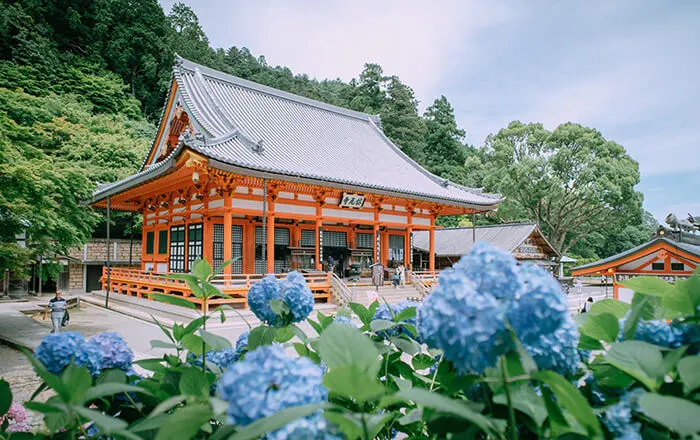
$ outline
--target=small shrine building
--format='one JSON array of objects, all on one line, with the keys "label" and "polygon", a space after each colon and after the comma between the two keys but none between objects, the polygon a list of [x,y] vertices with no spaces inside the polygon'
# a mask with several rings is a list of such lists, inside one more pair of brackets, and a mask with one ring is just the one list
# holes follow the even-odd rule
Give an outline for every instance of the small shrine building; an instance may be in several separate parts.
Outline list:
[{"label": "small shrine building", "polygon": [[630,303],[634,293],[631,289],[624,287],[624,282],[632,277],[649,276],[658,277],[672,283],[679,279],[689,278],[700,264],[700,237],[697,237],[690,242],[675,240],[673,234],[661,227],[655,237],[648,242],[610,257],[577,267],[572,270],[572,276],[605,276],[608,283],[612,283],[614,298]]},{"label": "small shrine building", "polygon": [[[143,215],[141,271],[111,271],[110,290],[139,296],[153,291],[189,296],[185,285],[166,285],[162,274],[188,271],[195,260],[203,257],[215,267],[230,259],[221,276],[225,286],[236,286],[225,293],[245,295],[251,281],[265,274],[301,270],[318,274],[319,280],[307,274],[307,281],[323,285],[335,273],[342,276],[350,265],[366,270],[371,264],[399,261],[412,268],[412,232],[425,230],[429,237],[428,269],[435,270],[435,221],[437,217],[495,210],[501,197],[461,186],[433,175],[414,162],[382,133],[379,117],[326,104],[228,75],[177,57],[167,100],[154,142],[139,172],[118,182],[99,186],[91,205],[121,211],[137,211]],[[315,292],[327,297],[320,286]]]}]

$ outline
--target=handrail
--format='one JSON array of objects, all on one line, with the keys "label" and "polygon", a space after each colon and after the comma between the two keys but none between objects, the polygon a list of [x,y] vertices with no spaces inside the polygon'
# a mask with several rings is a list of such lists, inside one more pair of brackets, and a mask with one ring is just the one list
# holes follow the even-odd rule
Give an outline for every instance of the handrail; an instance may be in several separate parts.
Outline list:
[{"label": "handrail", "polygon": [[[437,281],[437,272],[433,271],[411,271],[409,274],[412,283],[423,297],[427,296],[431,291],[433,286]],[[430,284],[427,283],[426,280],[430,280]]]},{"label": "handrail", "polygon": [[329,272],[330,276],[330,280],[331,286],[334,292],[336,292],[339,299],[338,304],[342,306],[342,305],[346,305],[352,302],[352,292],[339,276],[333,272]]}]

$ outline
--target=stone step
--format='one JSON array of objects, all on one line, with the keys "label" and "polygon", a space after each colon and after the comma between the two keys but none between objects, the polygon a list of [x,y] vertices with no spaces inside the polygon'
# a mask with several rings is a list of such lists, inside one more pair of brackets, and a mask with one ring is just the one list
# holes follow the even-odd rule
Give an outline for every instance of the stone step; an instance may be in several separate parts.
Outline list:
[{"label": "stone step", "polygon": [[383,287],[378,290],[371,288],[362,289],[358,288],[355,291],[355,301],[366,306],[370,303],[370,295],[367,293],[376,292],[381,304],[385,301],[390,304],[397,303],[404,300],[420,300],[422,297],[421,293],[415,288],[411,286],[406,286],[398,288],[390,287]]},{"label": "stone step", "polygon": [[[156,318],[160,323],[169,328],[175,323],[186,324],[202,314],[198,311],[160,302],[118,294],[110,294],[109,301],[109,309],[150,323]],[[250,309],[225,310],[225,322],[221,322],[219,312],[209,311],[212,318],[208,321],[207,328],[246,328],[250,326],[254,327],[259,325],[260,321]],[[88,294],[81,296],[81,300],[99,307],[105,307],[105,291],[94,291]],[[334,314],[337,310],[337,306],[329,303],[316,303],[311,316],[315,318],[318,311],[326,315]]]}]

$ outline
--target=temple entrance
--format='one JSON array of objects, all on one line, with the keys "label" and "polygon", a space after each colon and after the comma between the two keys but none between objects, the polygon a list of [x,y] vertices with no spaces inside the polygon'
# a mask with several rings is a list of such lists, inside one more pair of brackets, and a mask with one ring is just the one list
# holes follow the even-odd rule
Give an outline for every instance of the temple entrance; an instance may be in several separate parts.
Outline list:
[{"label": "temple entrance", "polygon": [[324,271],[332,271],[342,278],[346,276],[347,268],[349,263],[350,251],[348,247],[347,233],[343,231],[323,231],[323,265]]}]

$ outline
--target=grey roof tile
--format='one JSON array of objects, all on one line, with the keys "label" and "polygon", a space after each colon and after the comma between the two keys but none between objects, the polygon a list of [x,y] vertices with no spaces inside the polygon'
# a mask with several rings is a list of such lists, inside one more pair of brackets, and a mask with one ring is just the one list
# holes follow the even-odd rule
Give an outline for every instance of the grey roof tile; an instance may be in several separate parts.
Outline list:
[{"label": "grey roof tile", "polygon": [[665,237],[657,237],[645,243],[609,257],[573,268],[572,270],[576,271],[609,264],[652,246],[660,242],[664,242],[676,248],[684,251],[690,254],[700,258],[700,246],[676,241]]}]

